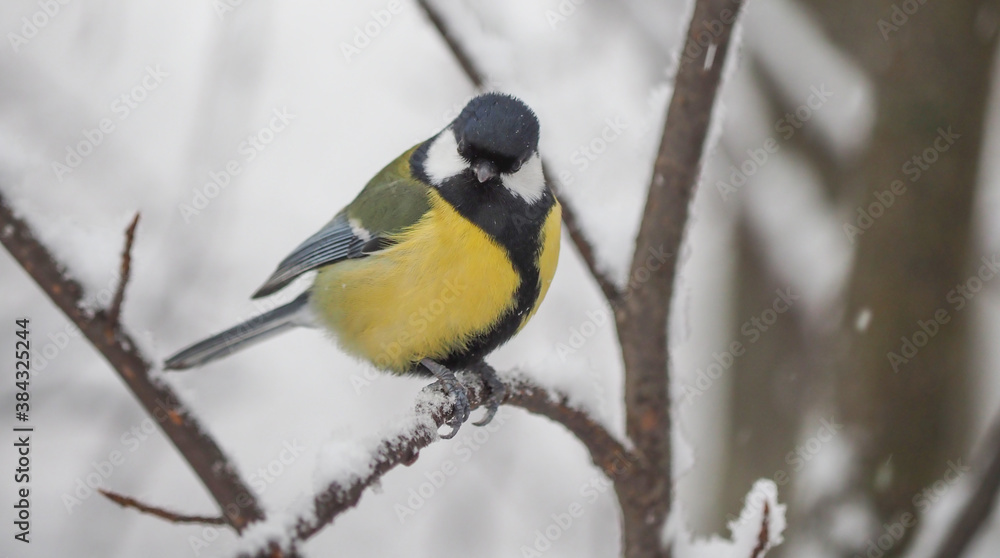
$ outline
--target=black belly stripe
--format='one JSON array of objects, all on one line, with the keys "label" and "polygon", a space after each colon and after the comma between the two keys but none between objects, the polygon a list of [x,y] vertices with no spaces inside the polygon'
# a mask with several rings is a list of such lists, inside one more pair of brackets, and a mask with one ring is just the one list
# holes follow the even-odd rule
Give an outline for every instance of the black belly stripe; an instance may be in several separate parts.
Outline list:
[{"label": "black belly stripe", "polygon": [[441,196],[461,214],[485,232],[506,250],[515,271],[521,279],[515,294],[515,304],[488,330],[473,338],[465,349],[451,354],[440,363],[452,369],[464,369],[477,362],[511,338],[516,332],[526,316],[536,305],[540,291],[539,275],[540,237],[545,222],[554,204],[553,194],[546,189],[541,199],[531,204],[507,190],[497,178],[481,185],[470,173],[469,176],[460,175],[445,182],[439,189]]}]

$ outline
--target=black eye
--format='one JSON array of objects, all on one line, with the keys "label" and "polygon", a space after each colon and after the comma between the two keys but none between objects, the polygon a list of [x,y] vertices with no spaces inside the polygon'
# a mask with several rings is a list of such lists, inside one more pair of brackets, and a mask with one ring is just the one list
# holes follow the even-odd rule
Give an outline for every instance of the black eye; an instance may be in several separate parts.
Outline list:
[{"label": "black eye", "polygon": [[523,163],[521,162],[515,162],[512,166],[510,170],[511,173],[515,173],[519,171]]}]

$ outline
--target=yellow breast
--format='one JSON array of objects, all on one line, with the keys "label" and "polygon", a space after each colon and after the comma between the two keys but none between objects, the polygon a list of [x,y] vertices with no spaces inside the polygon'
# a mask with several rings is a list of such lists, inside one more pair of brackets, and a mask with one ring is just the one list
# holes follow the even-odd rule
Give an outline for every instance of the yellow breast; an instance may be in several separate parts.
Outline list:
[{"label": "yellow breast", "polygon": [[546,295],[555,273],[557,266],[560,248],[561,226],[561,207],[557,200],[547,216],[542,228],[540,241],[541,249],[538,260],[539,274],[539,295],[533,307],[525,317],[517,331],[520,331],[535,313]]},{"label": "yellow breast", "polygon": [[[343,261],[319,270],[311,299],[323,321],[330,328],[345,351],[365,359],[382,369],[404,372],[422,358],[441,359],[456,350],[460,350],[476,335],[488,330],[515,302],[513,295],[520,283],[520,277],[512,266],[503,248],[472,223],[462,217],[433,190],[430,209],[419,222],[400,235],[394,245],[367,258]],[[555,232],[556,254],[548,257],[548,280],[554,271],[558,248],[558,218]],[[541,282],[547,288],[549,280]]]}]

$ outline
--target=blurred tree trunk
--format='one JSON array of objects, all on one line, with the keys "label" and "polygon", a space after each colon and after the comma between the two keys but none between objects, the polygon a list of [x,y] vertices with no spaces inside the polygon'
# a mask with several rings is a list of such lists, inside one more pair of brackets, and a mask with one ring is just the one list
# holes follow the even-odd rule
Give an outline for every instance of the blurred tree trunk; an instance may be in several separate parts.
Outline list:
[{"label": "blurred tree trunk", "polygon": [[[732,370],[732,395],[729,407],[730,435],[727,441],[724,486],[718,523],[711,526],[714,532],[722,531],[742,508],[746,489],[758,478],[772,478],[787,495],[806,461],[793,455],[810,420],[805,414],[821,400],[823,383],[818,372],[823,367],[815,360],[821,357],[819,332],[810,331],[803,318],[801,306],[792,306],[764,331],[749,321],[773,306],[777,291],[788,288],[771,269],[761,234],[743,205],[736,236],[737,266],[733,287],[735,292],[734,321],[730,336],[745,345],[746,353],[735,360]],[[852,166],[850,162],[838,160],[822,136],[807,128],[787,140],[785,149],[808,160],[817,171],[827,194]],[[801,101],[790,96],[771,69],[750,51],[748,69],[767,104],[765,122],[776,122],[786,114],[794,112]],[[753,144],[725,148],[734,163]],[[790,518],[801,514],[794,500],[788,500]],[[787,550],[784,545],[773,551],[779,557]],[[761,178],[750,177],[748,189]]]},{"label": "blurred tree trunk", "polygon": [[[883,534],[882,525],[898,522],[903,513],[919,514],[921,490],[943,478],[948,467],[966,456],[970,408],[967,315],[947,295],[975,272],[981,253],[971,252],[972,232],[971,220],[986,105],[996,43],[997,1],[841,0],[803,0],[816,11],[830,39],[858,61],[872,81],[878,110],[869,148],[857,175],[839,185],[845,200],[849,200],[856,252],[833,375],[837,393],[838,414],[857,452],[849,492],[843,498],[863,498],[876,514],[875,538]],[[907,529],[903,540],[895,543],[885,556],[898,556],[915,529]],[[902,336],[924,346],[904,352]],[[909,361],[890,363],[890,352]],[[865,208],[871,218],[860,217],[855,207]],[[839,553],[853,556],[851,549],[840,548]],[[869,315],[867,328],[858,326]]]},{"label": "blurred tree trunk", "polygon": [[777,290],[787,288],[772,275],[758,239],[744,214],[737,228],[737,280],[734,311],[736,322],[732,337],[743,345],[746,352],[735,359],[731,372],[732,390],[729,419],[732,425],[726,449],[726,469],[723,475],[722,509],[724,516],[717,513],[720,524],[711,526],[717,532],[722,531],[727,522],[737,518],[743,505],[747,490],[758,478],[774,479],[782,492],[787,491],[797,470],[785,458],[794,449],[803,424],[807,389],[810,384],[807,352],[799,310],[793,306],[764,331],[751,324],[745,333],[742,325],[773,306]]}]

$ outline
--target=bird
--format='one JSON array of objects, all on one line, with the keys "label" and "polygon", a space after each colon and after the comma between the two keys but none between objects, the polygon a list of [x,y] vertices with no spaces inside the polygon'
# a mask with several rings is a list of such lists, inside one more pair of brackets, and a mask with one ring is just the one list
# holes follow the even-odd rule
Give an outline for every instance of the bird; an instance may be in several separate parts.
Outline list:
[{"label": "bird", "polygon": [[557,267],[561,232],[561,207],[547,181],[538,149],[540,128],[537,116],[522,100],[504,93],[490,92],[473,97],[454,120],[430,138],[410,148],[375,175],[354,200],[280,262],[275,271],[251,297],[257,299],[277,293],[304,274],[316,271],[310,286],[290,302],[183,349],[164,361],[165,370],[180,370],[200,366],[297,327],[321,327],[329,331],[343,351],[391,374],[433,377],[453,405],[446,438],[452,438],[471,414],[467,392],[454,374],[460,370],[480,374],[489,390],[484,418],[475,425],[487,425],[505,397],[504,386],[484,358],[519,332],[535,313],[547,293]]}]

